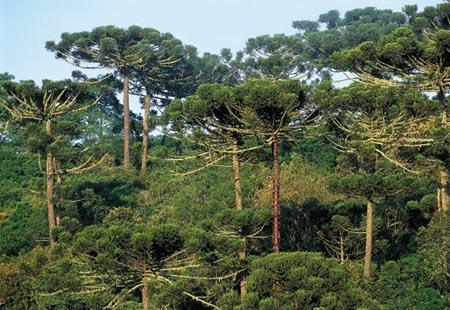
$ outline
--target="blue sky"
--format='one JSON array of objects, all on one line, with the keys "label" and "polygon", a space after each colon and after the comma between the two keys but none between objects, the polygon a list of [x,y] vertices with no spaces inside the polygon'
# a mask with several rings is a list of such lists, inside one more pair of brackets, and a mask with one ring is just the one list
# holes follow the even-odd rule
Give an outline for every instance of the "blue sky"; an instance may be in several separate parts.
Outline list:
[{"label": "blue sky", "polygon": [[320,14],[332,9],[338,9],[341,13],[350,9],[370,6],[400,10],[406,4],[417,3],[420,8],[429,5],[436,5],[441,0],[270,0],[112,0],[0,0],[0,72],[8,72],[14,75],[17,80],[32,79],[38,82],[45,78],[52,79],[61,79],[69,77],[74,67],[61,60],[55,59],[53,54],[45,50],[44,45],[47,40],[59,40],[60,33],[88,30],[100,25],[114,25],[125,27],[133,24],[153,27],[163,32],[170,32],[186,43],[196,46],[200,52],[219,52],[221,48],[228,47],[235,51],[241,49],[248,38],[258,35],[276,33],[293,33],[291,26],[292,21],[304,19],[316,20]]}]

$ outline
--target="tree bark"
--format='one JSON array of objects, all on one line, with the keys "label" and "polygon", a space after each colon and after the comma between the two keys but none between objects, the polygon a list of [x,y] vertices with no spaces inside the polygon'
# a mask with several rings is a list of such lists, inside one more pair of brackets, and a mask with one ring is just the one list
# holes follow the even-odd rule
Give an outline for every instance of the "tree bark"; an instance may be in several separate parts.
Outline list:
[{"label": "tree bark", "polygon": [[130,167],[130,120],[129,97],[129,77],[126,73],[123,77],[123,98],[124,120],[124,168],[129,169]]},{"label": "tree bark", "polygon": [[[441,168],[439,172],[439,186],[437,198],[438,200],[437,206],[439,211],[443,211],[444,212],[448,211],[449,207],[449,201],[450,199],[448,190],[449,176],[449,172],[445,168]],[[438,93],[438,98],[443,109],[442,114],[442,126],[445,127],[447,126],[447,119],[449,112],[449,107],[445,93],[444,89],[441,88]]]},{"label": "tree bark", "polygon": [[272,226],[273,224],[272,241],[273,251],[276,253],[280,252],[280,220],[279,197],[280,188],[279,167],[279,149],[277,137],[275,134],[272,145],[273,161],[273,198],[272,213],[273,221]]},{"label": "tree bark", "polygon": [[142,146],[141,167],[141,174],[145,174],[147,166],[148,145],[149,137],[148,138],[149,132],[149,128],[148,124],[150,112],[151,104],[151,98],[148,92],[144,99],[144,106],[143,127],[143,135]]},{"label": "tree bark", "polygon": [[[242,210],[243,208],[241,192],[241,184],[240,161],[240,157],[238,153],[238,142],[235,138],[232,145],[232,153],[233,151],[232,157],[234,177],[235,201],[235,208],[238,210]],[[244,274],[239,281],[239,292],[242,297],[246,294],[247,277]],[[246,252],[245,248],[246,244],[246,238],[244,237],[240,239],[244,245],[244,250],[239,251],[239,255],[240,259],[246,259]]]},{"label": "tree bark", "polygon": [[141,292],[142,296],[142,300],[143,310],[149,310],[150,303],[149,292],[149,285],[148,280],[144,275],[143,282],[143,287]]},{"label": "tree bark", "polygon": [[449,207],[449,201],[450,199],[448,191],[449,175],[448,171],[444,168],[442,168],[439,173],[439,180],[440,185],[438,191],[438,208],[439,210],[444,212],[448,211]]},{"label": "tree bark", "polygon": [[[47,208],[48,216],[49,238],[51,248],[55,245],[55,241],[53,233],[53,229],[54,229],[56,225],[55,210],[53,200],[54,173],[53,164],[53,156],[51,151],[47,149],[46,170],[46,192]],[[46,124],[46,131],[47,135],[51,136],[51,121],[47,119]]]},{"label": "tree bark", "polygon": [[[247,277],[244,273],[240,279],[239,284],[239,292],[241,296],[242,296],[246,295],[247,289],[246,291],[247,283]],[[239,258],[242,260],[246,258],[246,248],[245,250],[246,244],[246,239],[244,236],[241,241],[243,242],[244,246],[244,250],[241,250],[239,253]]]},{"label": "tree bark", "polygon": [[366,279],[370,278],[371,272],[372,252],[373,230],[373,214],[374,204],[370,201],[368,201],[367,204],[366,227],[366,241],[365,248],[364,271],[364,276]]},{"label": "tree bark", "polygon": [[232,149],[232,153],[233,151],[232,158],[234,175],[234,179],[235,201],[235,205],[236,209],[241,210],[243,209],[241,193],[241,182],[240,165],[240,161],[238,151],[238,141],[235,139],[233,142]]},{"label": "tree bark", "polygon": [[[60,226],[60,216],[58,212],[59,209],[61,205],[61,200],[59,196],[55,205],[55,202],[54,204],[55,222],[56,227]],[[56,176],[55,180],[57,185],[60,186],[62,181],[61,175],[56,175]],[[53,158],[53,171],[57,171],[58,169],[55,158]]]}]

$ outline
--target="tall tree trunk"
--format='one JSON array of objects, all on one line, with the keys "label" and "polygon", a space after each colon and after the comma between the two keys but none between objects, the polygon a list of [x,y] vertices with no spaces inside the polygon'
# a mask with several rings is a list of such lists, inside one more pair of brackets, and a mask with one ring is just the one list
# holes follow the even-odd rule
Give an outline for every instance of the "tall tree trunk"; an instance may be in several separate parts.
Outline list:
[{"label": "tall tree trunk", "polygon": [[124,168],[128,169],[129,167],[130,169],[130,120],[129,97],[129,77],[126,73],[123,77],[123,98],[124,120]]},{"label": "tall tree trunk", "polygon": [[[238,153],[238,142],[235,138],[232,145],[232,150],[233,152],[232,157],[234,177],[235,201],[235,208],[238,210],[242,210],[243,208],[241,192],[241,184],[240,161],[240,157]],[[247,278],[244,274],[239,281],[239,291],[241,296],[245,295],[246,293]],[[245,251],[246,243],[246,238],[242,236],[241,240],[244,246],[243,250],[239,251],[239,255],[240,259],[246,259],[246,249]]]},{"label": "tall tree trunk", "polygon": [[143,287],[141,292],[142,296],[142,300],[143,310],[149,310],[150,303],[149,292],[149,285],[148,280],[145,275],[143,278]]},{"label": "tall tree trunk", "polygon": [[145,174],[146,170],[147,162],[148,147],[149,133],[149,128],[148,124],[150,112],[151,104],[151,98],[147,91],[147,94],[144,99],[144,107],[143,128],[143,136],[142,145],[141,166],[141,174]]},{"label": "tall tree trunk", "polygon": [[[439,184],[437,198],[437,205],[439,211],[447,211],[449,208],[449,201],[450,199],[448,190],[449,176],[449,171],[444,167],[439,170]],[[447,119],[449,112],[449,107],[445,93],[442,87],[438,93],[438,98],[443,109],[441,116],[442,118],[441,122],[444,129],[447,125]]]},{"label": "tall tree trunk", "polygon": [[238,151],[238,142],[236,139],[233,141],[232,148],[232,153],[233,151],[232,158],[233,163],[234,179],[235,201],[235,208],[241,211],[243,207],[242,203],[241,190],[241,182],[240,165],[240,161]]},{"label": "tall tree trunk", "polygon": [[273,202],[272,209],[273,224],[272,241],[273,251],[276,253],[280,252],[280,220],[279,197],[280,188],[279,167],[279,149],[278,142],[276,134],[273,139],[272,147],[273,159],[273,199],[272,204]]},{"label": "tall tree trunk", "polygon": [[445,212],[449,210],[449,203],[450,199],[448,190],[449,182],[449,172],[444,168],[442,168],[439,172],[439,180],[440,182],[438,192],[438,209],[441,211]]},{"label": "tall tree trunk", "polygon": [[370,278],[371,272],[372,252],[373,230],[373,214],[374,204],[370,201],[368,201],[367,204],[366,227],[366,241],[365,248],[364,271],[364,276],[366,279]]},{"label": "tall tree trunk", "polygon": [[[56,226],[60,226],[60,216],[58,212],[58,209],[59,211],[61,205],[61,201],[60,197],[58,197],[57,202],[54,206],[55,220],[55,224]],[[57,186],[61,186],[62,178],[60,177],[62,176],[57,174],[55,179]],[[53,171],[57,171],[58,169],[58,167],[55,158],[53,158]]]},{"label": "tall tree trunk", "polygon": [[[46,196],[47,204],[48,220],[49,234],[50,246],[53,247],[55,243],[55,240],[53,234],[53,230],[56,226],[55,211],[53,200],[54,173],[53,164],[54,166],[52,152],[49,150],[47,150],[46,169]],[[46,131],[47,135],[51,136],[51,120],[46,120]]]}]

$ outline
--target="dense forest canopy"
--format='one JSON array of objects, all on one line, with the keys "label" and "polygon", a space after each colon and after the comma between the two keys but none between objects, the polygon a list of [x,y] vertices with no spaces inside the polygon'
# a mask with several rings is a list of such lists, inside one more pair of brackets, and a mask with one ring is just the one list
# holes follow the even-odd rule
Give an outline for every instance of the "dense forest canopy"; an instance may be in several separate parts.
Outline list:
[{"label": "dense forest canopy", "polygon": [[[226,47],[219,54],[203,53],[169,33],[134,25],[124,28],[108,25],[71,33],[62,33],[59,39],[46,42],[45,47],[58,60],[73,64],[73,75],[62,81],[16,81],[12,73],[0,73],[0,309],[435,309],[450,309],[450,227],[449,204],[450,134],[448,97],[450,90],[450,1],[419,10],[417,5],[406,5],[401,12],[370,7],[353,9],[344,13],[332,9],[313,20],[291,21],[295,34],[265,34],[248,39],[242,49],[234,54]],[[142,111],[139,115],[130,110],[130,95],[140,99]],[[86,75],[93,68],[106,68],[108,72],[93,78]],[[344,85],[335,81],[345,76]]]}]

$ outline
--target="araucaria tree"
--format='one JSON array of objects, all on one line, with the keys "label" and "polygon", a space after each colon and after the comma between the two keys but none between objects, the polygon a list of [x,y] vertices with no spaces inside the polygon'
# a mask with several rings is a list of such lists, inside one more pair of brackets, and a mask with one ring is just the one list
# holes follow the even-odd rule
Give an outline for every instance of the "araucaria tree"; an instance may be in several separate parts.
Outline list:
[{"label": "araucaria tree", "polygon": [[440,106],[440,122],[436,122],[436,128],[434,132],[435,142],[431,150],[427,151],[427,156],[437,172],[439,183],[439,189],[437,195],[437,205],[439,210],[448,211],[450,200],[448,191],[449,181],[449,120],[450,114],[448,100],[448,94],[450,87],[450,57],[449,48],[450,28],[449,24],[450,12],[450,3],[444,3],[434,7],[428,7],[422,12],[417,12],[417,6],[406,6],[405,11],[408,16],[410,24],[398,28],[389,35],[380,37],[377,41],[367,41],[351,49],[334,54],[332,58],[335,66],[356,74],[357,80],[364,84],[395,88],[400,91],[409,87],[413,87],[422,91],[435,93]]},{"label": "araucaria tree", "polygon": [[221,309],[208,301],[207,297],[199,296],[188,290],[196,288],[195,282],[210,281],[215,282],[235,277],[240,271],[223,272],[225,264],[221,265],[221,259],[226,261],[226,257],[215,261],[210,261],[220,252],[220,248],[211,244],[210,234],[193,227],[182,227],[172,224],[163,224],[149,225],[135,222],[128,208],[119,208],[111,212],[103,225],[92,226],[78,235],[75,244],[75,249],[78,254],[87,260],[89,270],[94,276],[87,279],[86,286],[94,286],[106,290],[115,289],[114,298],[104,307],[108,309],[122,306],[127,296],[140,289],[141,293],[142,309],[148,310],[159,304],[157,300],[152,298],[153,292],[166,289],[171,296],[168,302],[174,304],[182,295],[192,302],[192,307],[198,307],[202,305],[212,309]]},{"label": "araucaria tree", "polygon": [[183,133],[190,143],[201,150],[201,153],[194,156],[187,156],[187,158],[204,159],[207,163],[202,167],[184,174],[189,174],[218,163],[228,157],[232,158],[234,177],[235,199],[235,207],[239,210],[243,208],[241,193],[240,168],[241,154],[256,149],[258,146],[242,149],[245,134],[249,134],[252,132],[241,122],[240,111],[240,104],[235,93],[237,88],[218,84],[207,84],[200,87],[195,95],[187,97],[186,99],[174,101],[166,110],[166,119],[171,122],[173,129]]},{"label": "araucaria tree", "polygon": [[[201,151],[197,154],[184,157],[188,159],[201,159],[205,162],[203,166],[194,170],[184,173],[184,175],[191,174],[217,164],[231,157],[232,161],[234,190],[235,196],[235,209],[239,211],[244,208],[242,195],[241,180],[241,168],[242,154],[264,147],[260,145],[244,145],[244,139],[253,132],[242,122],[241,109],[241,101],[237,95],[239,88],[217,84],[201,85],[194,96],[190,96],[183,100],[176,100],[165,110],[167,120],[171,122],[174,129],[184,134],[184,138]],[[246,236],[240,236],[244,249],[238,253],[243,260],[246,256]],[[240,293],[245,295],[245,277],[240,280]]]},{"label": "araucaria tree", "polygon": [[403,190],[407,186],[405,177],[388,166],[390,165],[407,172],[415,172],[408,168],[408,164],[400,155],[405,148],[418,148],[430,145],[433,141],[422,134],[428,129],[421,123],[420,115],[424,112],[414,108],[414,104],[426,100],[420,94],[410,91],[405,94],[400,94],[394,89],[385,89],[360,85],[355,85],[342,89],[333,89],[329,83],[324,83],[317,88],[313,96],[315,102],[327,111],[327,116],[330,123],[329,139],[342,154],[338,159],[338,165],[341,176],[334,180],[333,185],[336,189],[353,197],[359,197],[364,199],[366,203],[366,239],[364,263],[364,277],[369,278],[371,274],[372,250],[373,246],[374,208],[377,201],[382,202],[387,197]]},{"label": "araucaria tree", "polygon": [[237,95],[240,99],[242,103],[240,120],[255,135],[272,148],[272,163],[273,169],[272,180],[273,184],[272,215],[272,247],[274,252],[280,252],[281,248],[280,235],[280,207],[279,203],[280,187],[279,164],[279,143],[292,141],[302,135],[308,125],[312,125],[316,111],[308,104],[307,97],[308,87],[303,83],[296,80],[273,81],[263,80],[251,81],[239,86],[237,90]]},{"label": "araucaria tree", "polygon": [[[43,145],[38,146],[45,149],[46,157],[46,168],[45,172],[46,180],[46,195],[48,219],[49,238],[51,247],[55,244],[55,239],[53,231],[57,224],[57,218],[55,214],[54,193],[54,189],[55,177],[61,172],[57,170],[56,162],[57,160],[54,155],[55,150],[58,146],[58,142],[64,138],[62,134],[56,131],[53,127],[57,121],[65,117],[70,114],[85,110],[91,106],[97,101],[89,93],[86,85],[82,85],[68,81],[56,82],[44,81],[44,85],[40,88],[29,82],[15,83],[10,83],[3,86],[7,91],[10,97],[6,100],[0,99],[0,104],[17,120],[24,120],[28,122],[35,122],[45,130],[45,136],[43,140],[47,142]],[[66,171],[73,171],[88,168],[92,157],[78,168],[74,167]]]},{"label": "araucaria tree", "polygon": [[181,41],[177,39],[170,33],[161,33],[154,29],[146,29],[146,39],[142,42],[145,53],[145,57],[141,64],[136,65],[130,76],[132,88],[132,91],[140,95],[143,94],[143,122],[142,141],[141,164],[141,173],[144,174],[147,168],[148,156],[148,142],[149,140],[151,107],[152,101],[162,107],[168,104],[171,98],[176,97],[183,97],[190,88],[187,86],[193,84],[194,80],[191,76],[190,55],[186,50]]},{"label": "araucaria tree", "polygon": [[280,242],[280,211],[279,200],[280,188],[279,165],[279,143],[293,140],[300,137],[307,125],[312,123],[315,115],[315,109],[308,104],[306,96],[308,87],[300,79],[311,79],[314,70],[304,58],[305,45],[301,37],[294,35],[289,36],[282,34],[264,35],[248,39],[245,47],[235,62],[235,66],[243,77],[249,81],[241,85],[236,92],[242,103],[242,112],[241,121],[250,131],[271,146],[273,159],[273,195],[272,199],[273,225],[272,247],[274,252],[279,252],[281,247]]},{"label": "araucaria tree", "polygon": [[150,40],[155,30],[131,25],[128,29],[123,29],[113,26],[102,26],[94,29],[90,32],[62,33],[60,42],[48,41],[45,48],[55,53],[57,58],[63,59],[81,68],[102,68],[112,70],[112,74],[121,78],[123,83],[123,90],[124,136],[123,163],[125,168],[130,168],[130,118],[129,95],[129,87],[130,75],[135,67],[144,64],[146,56],[146,43],[150,44]]},{"label": "araucaria tree", "polygon": [[291,79],[297,79],[301,77],[310,77],[312,67],[305,65],[303,54],[305,45],[298,36],[293,35],[289,36],[282,34],[276,34],[274,35],[264,35],[248,39],[245,46],[244,51],[240,53],[235,65],[247,80],[254,79],[266,79],[270,80]]},{"label": "araucaria tree", "polygon": [[[73,29],[45,45],[51,56],[73,65],[71,80],[15,81],[14,75],[0,72],[0,310],[45,309],[133,310],[142,309],[222,309],[226,310],[289,309],[450,309],[450,228],[449,195],[450,146],[449,108],[450,82],[450,0],[442,0],[434,6],[407,5],[400,12],[376,7],[354,8],[346,12],[330,7],[315,20],[304,20],[300,11],[290,33],[255,34],[235,53],[225,47],[218,53],[201,53],[193,46],[187,45],[168,32],[161,32],[149,26],[100,25],[82,31]],[[141,0],[121,7],[120,17],[126,17],[126,9],[139,9],[151,24],[156,14],[170,22],[174,17],[173,11],[152,10]],[[61,6],[50,5],[37,13],[43,19],[61,15]],[[4,47],[14,49],[13,39]],[[10,72],[23,78],[24,72]]]}]

